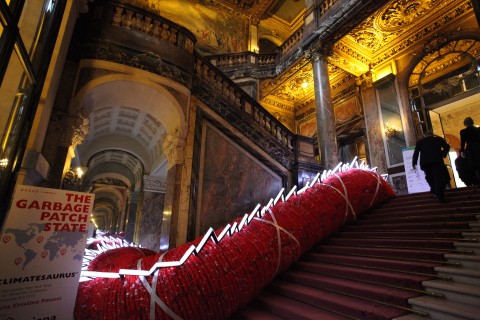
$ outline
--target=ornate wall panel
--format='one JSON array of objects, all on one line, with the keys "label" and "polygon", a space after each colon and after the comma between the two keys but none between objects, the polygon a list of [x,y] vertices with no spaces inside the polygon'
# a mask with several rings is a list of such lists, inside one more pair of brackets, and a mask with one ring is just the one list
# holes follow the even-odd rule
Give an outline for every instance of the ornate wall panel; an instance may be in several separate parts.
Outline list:
[{"label": "ornate wall panel", "polygon": [[266,167],[243,149],[229,139],[208,122],[204,122],[203,129],[200,176],[198,196],[198,205],[196,223],[196,234],[200,235],[206,232],[209,227],[218,228],[223,226],[245,213],[253,210],[258,203],[267,203],[269,199],[277,194],[282,187],[282,178]]}]

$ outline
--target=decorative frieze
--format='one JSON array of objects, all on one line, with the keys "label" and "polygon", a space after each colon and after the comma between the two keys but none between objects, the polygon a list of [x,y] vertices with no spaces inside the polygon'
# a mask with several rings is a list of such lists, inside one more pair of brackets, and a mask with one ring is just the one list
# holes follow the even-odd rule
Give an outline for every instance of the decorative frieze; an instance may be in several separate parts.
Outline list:
[{"label": "decorative frieze", "polygon": [[166,179],[163,179],[159,177],[145,175],[143,178],[144,191],[158,192],[165,193],[166,191],[167,183]]}]

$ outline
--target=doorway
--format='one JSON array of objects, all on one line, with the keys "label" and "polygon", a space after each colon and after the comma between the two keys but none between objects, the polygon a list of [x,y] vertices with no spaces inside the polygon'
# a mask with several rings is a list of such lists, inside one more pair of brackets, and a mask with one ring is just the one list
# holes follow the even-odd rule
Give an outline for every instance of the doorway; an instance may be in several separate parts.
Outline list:
[{"label": "doorway", "polygon": [[477,92],[466,97],[429,110],[429,117],[431,122],[431,126],[434,134],[444,137],[451,146],[449,156],[445,162],[451,175],[451,187],[453,188],[464,187],[465,185],[458,176],[458,173],[455,166],[455,159],[459,156],[460,144],[460,130],[464,128],[463,122],[466,117],[472,117],[474,120],[476,125],[480,124],[480,92]]}]

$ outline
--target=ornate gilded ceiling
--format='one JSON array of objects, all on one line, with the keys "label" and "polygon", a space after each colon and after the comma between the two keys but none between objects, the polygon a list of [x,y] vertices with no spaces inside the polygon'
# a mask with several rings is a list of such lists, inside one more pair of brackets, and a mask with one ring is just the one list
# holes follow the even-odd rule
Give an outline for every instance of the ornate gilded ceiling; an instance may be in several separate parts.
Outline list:
[{"label": "ornate gilded ceiling", "polygon": [[[413,53],[417,50],[426,50],[423,48],[417,49],[420,43],[440,30],[471,11],[471,4],[469,0],[395,0],[390,2],[355,28],[340,40],[333,44],[332,52],[328,57],[330,77],[330,81],[333,91],[338,88],[371,70],[374,72],[392,61],[408,52]],[[281,109],[287,113],[301,113],[306,101],[312,101],[313,92],[312,65],[307,59],[303,59],[275,79],[262,82],[261,88],[261,103],[270,110]],[[303,87],[303,83],[308,83],[307,88]],[[271,105],[271,101],[276,101],[275,105]]]}]

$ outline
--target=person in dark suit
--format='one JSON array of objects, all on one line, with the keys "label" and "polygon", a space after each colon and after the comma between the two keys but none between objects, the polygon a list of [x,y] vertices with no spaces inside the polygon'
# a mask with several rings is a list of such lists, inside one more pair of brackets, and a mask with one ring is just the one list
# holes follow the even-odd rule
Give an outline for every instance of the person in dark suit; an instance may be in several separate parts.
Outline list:
[{"label": "person in dark suit", "polygon": [[474,178],[473,184],[478,185],[480,181],[480,128],[474,126],[474,122],[471,117],[467,117],[464,121],[465,129],[460,130],[461,146],[460,150],[461,156],[467,160],[468,169]]},{"label": "person in dark suit", "polygon": [[454,161],[457,172],[459,177],[466,186],[473,186],[476,180],[474,175],[469,168],[468,164],[467,159],[460,155]]},{"label": "person in dark suit", "polygon": [[434,136],[431,131],[427,131],[422,139],[418,140],[416,144],[412,160],[412,165],[415,170],[418,160],[420,155],[420,168],[424,171],[426,180],[430,187],[430,191],[441,201],[444,202],[444,192],[447,181],[445,173],[445,165],[443,160],[447,155],[450,149],[450,145],[442,138],[438,136]]}]

